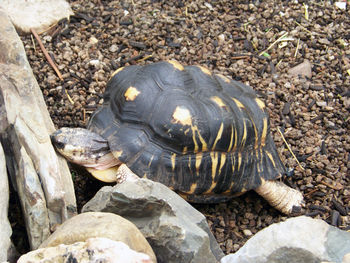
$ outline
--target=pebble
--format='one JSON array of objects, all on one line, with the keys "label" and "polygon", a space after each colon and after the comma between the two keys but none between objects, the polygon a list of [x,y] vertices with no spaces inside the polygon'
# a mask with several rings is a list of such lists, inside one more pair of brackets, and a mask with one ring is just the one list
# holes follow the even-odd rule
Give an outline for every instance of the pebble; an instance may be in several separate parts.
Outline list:
[{"label": "pebble", "polygon": [[118,46],[114,44],[110,46],[109,51],[113,53],[117,51],[118,50]]},{"label": "pebble", "polygon": [[246,229],[244,229],[243,232],[245,236],[251,236],[254,234],[250,231],[252,230]]},{"label": "pebble", "polygon": [[327,106],[327,102],[323,101],[316,101],[316,105],[320,107],[326,107]]}]

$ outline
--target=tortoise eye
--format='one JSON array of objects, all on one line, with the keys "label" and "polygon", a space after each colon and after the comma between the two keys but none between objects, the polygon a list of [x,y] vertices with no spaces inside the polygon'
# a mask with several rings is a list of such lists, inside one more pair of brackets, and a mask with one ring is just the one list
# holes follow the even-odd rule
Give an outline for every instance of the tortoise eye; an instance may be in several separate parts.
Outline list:
[{"label": "tortoise eye", "polygon": [[55,142],[54,144],[57,149],[63,149],[65,146],[66,145],[62,142]]}]

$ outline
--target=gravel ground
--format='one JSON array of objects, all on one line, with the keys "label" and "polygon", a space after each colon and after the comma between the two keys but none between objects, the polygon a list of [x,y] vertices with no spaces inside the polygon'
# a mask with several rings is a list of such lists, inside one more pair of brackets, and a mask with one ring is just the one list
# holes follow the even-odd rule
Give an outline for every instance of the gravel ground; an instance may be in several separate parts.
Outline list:
[{"label": "gravel ground", "polygon": [[[295,169],[294,175],[283,179],[286,183],[301,190],[305,196],[306,206],[303,214],[322,219],[342,229],[350,230],[350,180],[349,176],[350,160],[350,75],[350,54],[349,43],[350,33],[349,4],[346,11],[335,7],[332,1],[219,1],[108,1],[96,0],[90,1],[78,0],[69,2],[76,14],[69,22],[63,21],[41,36],[45,46],[63,74],[64,81],[60,81],[46,61],[42,52],[29,36],[22,37],[28,57],[45,98],[49,111],[56,126],[85,126],[91,114],[102,102],[102,95],[107,81],[114,70],[122,66],[134,64],[144,64],[162,60],[175,59],[184,64],[198,64],[252,86],[266,103],[270,112],[272,131],[282,159],[287,166]],[[254,192],[250,192],[229,202],[216,205],[195,205],[206,216],[214,234],[225,253],[236,252],[256,231],[287,218],[272,208]],[[73,166],[73,172],[79,208],[103,185]],[[287,70],[307,59],[312,63],[312,78],[291,77]],[[284,143],[277,127],[282,130],[285,138],[304,169],[299,166]],[[269,47],[286,32],[288,38]]]}]

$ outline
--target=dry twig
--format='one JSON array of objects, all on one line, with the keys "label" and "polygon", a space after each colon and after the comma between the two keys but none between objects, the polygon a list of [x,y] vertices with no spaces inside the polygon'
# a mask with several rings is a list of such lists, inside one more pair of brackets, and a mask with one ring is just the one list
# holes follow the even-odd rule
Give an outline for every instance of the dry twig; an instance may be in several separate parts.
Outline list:
[{"label": "dry twig", "polygon": [[51,58],[44,46],[39,36],[34,29],[31,28],[31,32],[34,36],[38,42],[40,47],[42,50],[46,58],[51,66],[54,70],[61,81],[63,81],[63,78],[59,70]]},{"label": "dry twig", "polygon": [[280,129],[279,127],[278,130],[282,138],[282,139],[286,145],[288,149],[292,155],[294,159],[295,159],[298,164],[299,167],[303,170],[305,170],[301,165],[300,163],[293,152],[291,148],[285,139],[283,134]]},{"label": "dry twig", "polygon": [[266,49],[259,54],[260,57],[262,55],[269,50],[280,41],[289,34],[288,33],[287,31],[286,33],[285,33],[275,41]]}]

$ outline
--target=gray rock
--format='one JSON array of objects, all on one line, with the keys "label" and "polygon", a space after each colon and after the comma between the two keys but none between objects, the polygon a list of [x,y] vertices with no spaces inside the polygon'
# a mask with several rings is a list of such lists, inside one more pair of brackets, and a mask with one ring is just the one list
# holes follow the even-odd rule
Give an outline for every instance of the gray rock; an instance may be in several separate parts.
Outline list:
[{"label": "gray rock", "polygon": [[271,263],[286,263],[284,262],[293,263],[319,263],[322,261],[317,257],[315,256],[310,252],[304,249],[300,248],[281,247],[276,250],[270,254],[267,258],[266,262]]},{"label": "gray rock", "polygon": [[307,60],[304,60],[302,63],[288,70],[288,73],[293,76],[305,76],[309,78],[313,77],[312,76],[312,67],[311,63]]},{"label": "gray rock", "polygon": [[137,252],[148,254],[152,262],[156,263],[156,257],[150,245],[142,234],[133,223],[119,216],[112,213],[89,212],[87,213],[83,213],[69,219],[60,226],[57,229],[50,237],[41,244],[40,248],[56,246],[60,244],[64,244],[68,245],[76,242],[85,241],[89,238],[100,237],[107,238],[116,241],[121,241]]},{"label": "gray rock", "polygon": [[8,173],[14,188],[18,193],[23,207],[24,215],[31,246],[35,248],[46,238],[50,228],[60,224],[69,217],[76,214],[76,204],[72,178],[66,162],[62,157],[58,158],[52,145],[49,136],[54,130],[54,126],[51,120],[42,95],[26,57],[23,45],[14,28],[4,11],[0,7],[0,110],[0,139],[5,153]]},{"label": "gray rock", "polygon": [[108,186],[104,187],[83,207],[82,211],[98,211],[111,212],[120,215],[134,223],[140,230],[148,240],[156,254],[158,262],[165,262],[170,263],[174,262],[211,263],[219,261],[223,254],[208,226],[204,216],[174,192],[162,184],[145,179],[141,179],[134,181],[126,181],[113,187]]},{"label": "gray rock", "polygon": [[7,215],[8,215],[9,197],[9,188],[6,168],[6,164],[3,149],[0,142],[0,234],[1,232],[0,239],[0,262],[7,261],[8,257],[8,251],[11,246],[11,242],[10,238],[12,233],[12,231]]},{"label": "gray rock", "polygon": [[41,248],[30,252],[20,257],[17,263],[46,263],[69,262],[74,262],[95,263],[99,262],[122,263],[152,263],[150,256],[143,253],[137,252],[129,248],[125,243],[105,238],[90,238],[83,242],[78,242],[68,245],[63,244],[53,247]]},{"label": "gray rock", "polygon": [[24,32],[30,32],[30,28],[34,28],[37,32],[41,32],[48,29],[52,24],[56,23],[63,18],[69,18],[73,13],[68,3],[64,0],[1,0],[1,4],[17,29]]},{"label": "gray rock", "polygon": [[[237,252],[226,256],[222,258],[221,263],[244,263],[253,262],[257,263],[284,262],[318,262],[325,261],[341,263],[346,254],[350,253],[350,233],[338,229],[319,219],[314,219],[304,216],[291,218],[283,222],[274,224],[262,230],[256,234]],[[280,261],[283,256],[285,261]]]}]

